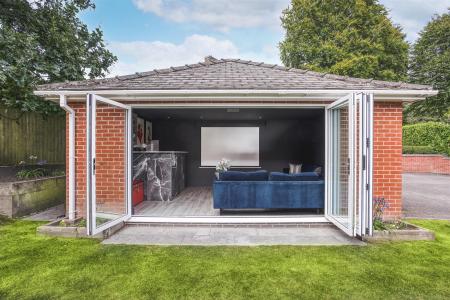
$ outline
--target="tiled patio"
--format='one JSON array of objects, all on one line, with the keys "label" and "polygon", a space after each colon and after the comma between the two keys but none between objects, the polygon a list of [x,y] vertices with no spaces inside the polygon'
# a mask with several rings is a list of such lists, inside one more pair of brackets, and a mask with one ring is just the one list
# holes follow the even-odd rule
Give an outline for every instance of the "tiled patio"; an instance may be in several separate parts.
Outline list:
[{"label": "tiled patio", "polygon": [[354,238],[348,237],[341,231],[332,225],[326,224],[320,225],[307,225],[299,226],[293,225],[268,227],[267,225],[263,226],[237,226],[230,225],[222,226],[213,225],[209,226],[179,226],[157,225],[149,226],[129,225],[108,239],[103,241],[104,244],[128,244],[151,245],[187,245],[210,246],[247,246],[270,245],[363,245],[366,244]]}]

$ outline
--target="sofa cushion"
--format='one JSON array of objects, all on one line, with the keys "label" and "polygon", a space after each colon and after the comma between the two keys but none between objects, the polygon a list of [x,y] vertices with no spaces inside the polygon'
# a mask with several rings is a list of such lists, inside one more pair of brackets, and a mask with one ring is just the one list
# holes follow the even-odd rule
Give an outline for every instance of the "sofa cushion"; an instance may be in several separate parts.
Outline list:
[{"label": "sofa cushion", "polygon": [[320,180],[320,175],[315,172],[306,172],[295,174],[289,174],[278,172],[271,172],[269,177],[269,181],[316,181]]},{"label": "sofa cushion", "polygon": [[267,171],[265,170],[260,170],[256,171],[252,171],[248,172],[242,171],[226,171],[219,174],[219,180],[224,181],[267,181],[269,176]]},{"label": "sofa cushion", "polygon": [[289,174],[296,174],[301,173],[302,164],[296,164],[290,163],[289,166]]},{"label": "sofa cushion", "polygon": [[302,172],[314,172],[318,173],[319,176],[322,176],[323,174],[323,170],[322,166],[315,164],[304,163],[303,165],[302,163]]}]

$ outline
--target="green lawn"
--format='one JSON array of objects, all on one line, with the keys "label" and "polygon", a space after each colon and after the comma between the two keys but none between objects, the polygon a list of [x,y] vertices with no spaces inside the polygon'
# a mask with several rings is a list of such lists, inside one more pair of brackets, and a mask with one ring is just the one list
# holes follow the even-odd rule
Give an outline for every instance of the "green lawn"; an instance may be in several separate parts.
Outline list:
[{"label": "green lawn", "polygon": [[377,244],[368,246],[302,247],[285,246],[269,247],[188,247],[104,246],[93,240],[38,237],[35,232],[38,223],[26,221],[3,222],[0,226],[0,299],[154,299],[178,299],[182,298],[205,299],[249,299],[311,298],[396,299],[450,299],[450,221],[415,221],[415,223],[435,231],[438,240],[431,242],[412,242]]}]

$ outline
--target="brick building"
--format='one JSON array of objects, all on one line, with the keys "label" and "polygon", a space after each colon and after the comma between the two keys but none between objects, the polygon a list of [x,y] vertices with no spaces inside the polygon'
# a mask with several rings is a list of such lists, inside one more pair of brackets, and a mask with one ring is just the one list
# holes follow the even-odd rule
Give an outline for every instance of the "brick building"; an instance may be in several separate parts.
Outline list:
[{"label": "brick building", "polygon": [[[421,100],[436,93],[430,86],[353,78],[234,59],[216,59],[208,56],[204,62],[112,78],[42,85],[35,93],[51,101],[58,101],[67,112],[67,213],[69,217],[87,218],[91,235],[123,222],[225,222],[250,222],[257,216],[264,222],[331,222],[351,236],[371,234],[372,198],[383,197],[390,203],[383,217],[393,219],[401,217],[402,197],[402,106],[404,102]],[[267,183],[248,183],[247,189],[224,206],[213,198],[215,167],[206,161],[210,157],[217,159],[231,157],[236,171],[246,173],[267,170]],[[290,164],[301,166],[302,172],[315,178],[306,180],[283,176],[283,183],[275,182],[277,173],[289,173]],[[313,192],[308,186],[312,179],[317,189],[313,207],[308,203]],[[239,212],[227,215],[227,208],[237,208]],[[264,187],[264,196],[255,196]],[[235,186],[229,184],[230,194]]]}]

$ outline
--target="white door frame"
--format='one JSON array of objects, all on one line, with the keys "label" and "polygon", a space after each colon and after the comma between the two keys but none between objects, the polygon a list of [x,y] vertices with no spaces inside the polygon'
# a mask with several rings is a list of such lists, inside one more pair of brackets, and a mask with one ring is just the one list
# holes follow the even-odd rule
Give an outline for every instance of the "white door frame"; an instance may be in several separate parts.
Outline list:
[{"label": "white door frame", "polygon": [[[349,94],[338,99],[326,107],[326,133],[325,166],[326,170],[325,175],[325,217],[348,235],[354,236],[354,208],[353,183],[355,167],[354,166],[353,147],[354,143],[353,141],[354,133],[353,118],[352,114],[354,101],[354,94]],[[348,160],[349,166],[348,183],[347,181],[348,189],[348,200],[347,205],[349,227],[344,226],[340,221],[329,213],[330,209],[332,209],[331,205],[333,188],[332,190],[333,179],[331,157],[336,150],[332,148],[334,144],[331,139],[332,135],[333,126],[330,122],[332,110],[342,106],[348,106],[348,143],[349,155]]]},{"label": "white door frame", "polygon": [[[93,94],[88,94],[87,97],[87,170],[87,193],[88,215],[87,222],[88,234],[92,235],[100,232],[121,222],[135,219],[141,221],[157,221],[161,218],[132,216],[132,157],[132,143],[131,139],[132,133],[132,112],[131,108],[149,107],[159,108],[168,106],[166,105],[127,105]],[[96,212],[95,201],[95,173],[93,168],[95,161],[95,154],[92,158],[91,153],[95,153],[95,134],[90,134],[95,127],[95,118],[93,114],[97,101],[105,103],[125,109],[127,113],[127,127],[126,131],[127,137],[126,156],[127,161],[126,165],[127,171],[126,185],[127,205],[127,214],[120,218],[96,228],[94,224],[91,224]],[[330,172],[330,151],[327,149],[331,146],[330,139],[329,109],[335,108],[349,100],[349,132],[349,146],[354,144],[355,131],[354,116],[351,116],[354,111],[354,103],[356,95],[362,94],[364,99],[368,100],[368,105],[364,108],[360,104],[360,115],[367,114],[371,117],[365,118],[366,134],[372,137],[373,127],[372,123],[373,103],[373,94],[353,93],[338,99],[330,105],[285,105],[293,107],[324,107],[326,116],[325,119],[325,128],[326,132],[325,145],[326,150],[325,159],[325,214],[326,218],[334,223],[339,228],[351,236],[359,235],[372,234],[372,205],[367,205],[368,201],[363,201],[363,197],[359,197],[360,201],[359,224],[365,224],[357,230],[355,223],[356,207],[353,194],[356,191],[353,184],[355,176],[358,172],[354,163],[354,156],[357,150],[349,152],[351,166],[349,171],[353,174],[349,180],[349,195],[352,194],[351,201],[349,201],[350,209],[352,213],[352,226],[351,230],[344,227],[332,217],[327,215],[327,209],[329,208],[330,194],[330,187],[328,186],[332,178]],[[370,159],[367,165],[367,171],[363,174],[364,182],[369,182],[369,187],[365,195],[366,199],[372,199],[372,160]],[[187,219],[183,217],[175,218],[162,218],[166,221],[194,221],[205,219],[201,217],[195,217]],[[373,157],[372,142],[370,142],[366,150],[366,157]],[[241,222],[247,220],[252,220],[252,218],[245,217],[238,220]],[[325,219],[318,216],[317,221],[323,220]],[[280,107],[273,105],[267,105],[267,107]],[[266,218],[257,218],[261,221]],[[227,107],[231,105],[223,105],[223,107]],[[200,105],[207,108],[207,105]],[[354,146],[349,148],[354,150]],[[276,217],[272,219],[280,219]]]},{"label": "white door frame", "polygon": [[[93,94],[88,94],[87,97],[86,114],[87,136],[86,140],[87,148],[87,218],[87,231],[88,235],[94,235],[103,231],[111,227],[127,220],[131,217],[132,205],[132,183],[131,138],[132,114],[130,106]],[[106,104],[124,109],[126,113],[125,131],[126,137],[125,157],[126,157],[125,167],[126,171],[126,195],[126,212],[123,216],[101,225],[102,226],[97,227],[95,222],[96,218],[96,177],[95,173],[96,145],[96,102],[101,102]]]},{"label": "white door frame", "polygon": [[361,168],[358,172],[360,185],[358,186],[359,200],[359,221],[356,228],[356,235],[363,236],[368,235],[372,235],[373,231],[372,199],[373,195],[373,110],[373,94],[365,93],[358,93],[357,96],[360,102],[359,109],[359,115],[364,116],[359,123],[359,145],[360,143],[359,160],[361,163]]},{"label": "white door frame", "polygon": [[[325,162],[326,171],[325,174],[325,217],[350,236],[357,236],[372,235],[372,200],[373,144],[372,140],[373,134],[373,94],[364,93],[352,93],[346,96],[340,98],[331,104],[326,109],[326,134],[325,145],[326,149]],[[348,218],[349,227],[344,226],[340,221],[329,213],[331,208],[333,175],[332,173],[331,156],[334,152],[331,132],[333,124],[330,124],[332,110],[343,105],[348,105],[349,112],[348,121],[349,125],[348,132],[349,138],[348,142],[349,156],[348,201]],[[359,164],[355,163],[358,158]],[[355,210],[358,206],[358,212]]]}]

